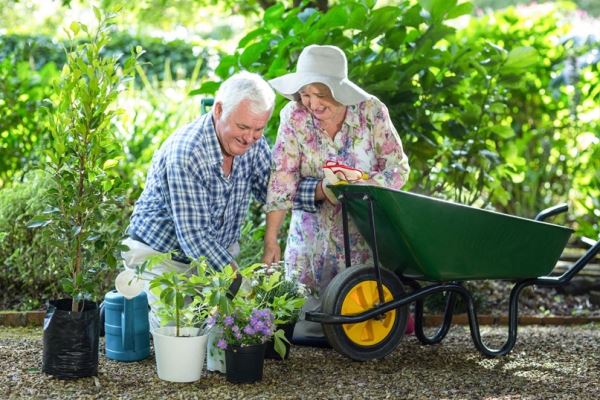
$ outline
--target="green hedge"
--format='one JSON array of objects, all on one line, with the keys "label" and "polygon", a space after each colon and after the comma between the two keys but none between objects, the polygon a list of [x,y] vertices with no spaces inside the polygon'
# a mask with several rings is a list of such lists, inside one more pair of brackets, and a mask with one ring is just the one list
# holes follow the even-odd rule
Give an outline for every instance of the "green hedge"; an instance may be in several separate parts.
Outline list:
[{"label": "green hedge", "polygon": [[[111,42],[105,47],[103,55],[128,56],[136,46],[142,46],[146,53],[139,59],[143,68],[149,79],[163,80],[168,76],[190,77],[199,59],[203,61],[200,74],[206,74],[208,70],[208,49],[198,48],[182,40],[174,40],[166,41],[159,38],[143,37],[137,37],[121,32],[116,32],[111,37]],[[61,68],[65,61],[65,55],[64,46],[68,46],[68,43],[58,41],[42,35],[33,36],[23,35],[5,35],[0,37],[0,60],[13,57],[18,61],[27,61],[36,70],[52,62]],[[120,62],[124,62],[127,57],[121,57]]]}]

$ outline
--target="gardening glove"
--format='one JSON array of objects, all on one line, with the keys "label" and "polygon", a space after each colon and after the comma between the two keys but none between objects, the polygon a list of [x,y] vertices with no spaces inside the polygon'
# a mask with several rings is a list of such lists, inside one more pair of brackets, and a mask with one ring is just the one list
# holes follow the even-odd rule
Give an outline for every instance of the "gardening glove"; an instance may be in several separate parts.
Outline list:
[{"label": "gardening glove", "polygon": [[338,204],[338,200],[331,189],[329,189],[328,185],[334,185],[352,183],[368,179],[368,174],[358,169],[354,168],[332,161],[327,161],[323,167],[324,178],[321,182],[321,187],[326,198],[330,203],[334,205]]}]

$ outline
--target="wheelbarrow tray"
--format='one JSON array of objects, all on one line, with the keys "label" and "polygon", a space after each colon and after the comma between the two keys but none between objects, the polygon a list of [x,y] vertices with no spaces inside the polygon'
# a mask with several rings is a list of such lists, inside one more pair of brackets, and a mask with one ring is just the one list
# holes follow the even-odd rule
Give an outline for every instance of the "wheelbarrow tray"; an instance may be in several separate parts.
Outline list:
[{"label": "wheelbarrow tray", "polygon": [[331,187],[337,196],[344,193],[348,212],[360,232],[373,248],[367,201],[355,195],[362,193],[372,197],[374,206],[374,222],[379,260],[383,266],[407,277],[421,280],[436,281],[495,279],[521,279],[545,276],[553,270],[573,230],[561,226],[477,208],[412,193],[368,185],[337,185]]}]

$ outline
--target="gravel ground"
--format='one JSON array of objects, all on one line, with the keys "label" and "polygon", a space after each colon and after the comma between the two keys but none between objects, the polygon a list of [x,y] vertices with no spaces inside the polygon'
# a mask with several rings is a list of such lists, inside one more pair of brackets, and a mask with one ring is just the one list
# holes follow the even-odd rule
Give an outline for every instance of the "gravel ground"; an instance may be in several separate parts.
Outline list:
[{"label": "gravel ground", "polygon": [[[231,399],[275,398],[280,399],[376,398],[413,399],[597,399],[600,392],[600,324],[575,327],[553,327],[525,326],[520,328],[516,346],[508,356],[492,359],[483,358],[474,348],[467,327],[455,326],[440,346],[421,346],[414,336],[406,337],[396,351],[385,359],[361,363],[351,361],[329,349],[294,347],[290,359],[285,362],[266,360],[263,381],[252,385],[235,385],[227,383],[223,374],[207,373],[194,384],[176,384],[160,381],[156,375],[153,357],[138,363],[122,363],[108,360],[101,354],[99,377],[67,381],[56,380],[41,373],[41,329],[0,328],[0,397],[12,399],[32,398],[41,399]],[[483,327],[482,334],[488,343],[498,345],[505,335],[505,328]]]}]

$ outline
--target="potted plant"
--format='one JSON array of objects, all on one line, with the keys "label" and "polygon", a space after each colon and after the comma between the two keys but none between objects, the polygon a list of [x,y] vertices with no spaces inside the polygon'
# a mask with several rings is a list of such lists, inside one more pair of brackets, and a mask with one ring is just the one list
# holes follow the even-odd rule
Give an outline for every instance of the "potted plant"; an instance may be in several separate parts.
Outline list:
[{"label": "potted plant", "polygon": [[71,41],[81,30],[87,34],[87,39],[78,42],[66,53],[66,61],[60,77],[54,88],[54,96],[50,99],[51,139],[43,155],[42,164],[47,174],[50,186],[46,196],[47,209],[29,223],[29,227],[45,227],[51,231],[48,245],[58,249],[63,258],[62,275],[58,277],[67,298],[50,302],[44,325],[43,372],[62,378],[72,378],[97,375],[98,363],[99,319],[96,298],[100,295],[99,278],[116,266],[115,254],[120,241],[122,209],[119,205],[123,187],[116,172],[112,168],[117,165],[122,152],[110,121],[118,111],[113,104],[123,86],[124,80],[133,74],[137,56],[143,52],[138,46],[136,56],[129,59],[121,70],[117,58],[101,56],[102,48],[108,43],[110,25],[115,15],[102,15],[99,9],[94,8],[98,24],[98,29],[91,33],[86,25],[74,21],[66,32]]},{"label": "potted plant", "polygon": [[[201,258],[190,263],[190,269],[184,272],[167,271],[156,275],[150,280],[149,289],[157,298],[157,314],[162,326],[152,331],[158,375],[160,379],[173,382],[192,382],[197,380],[201,377],[206,351],[206,346],[208,337],[204,326],[209,314],[209,297],[204,289],[209,286],[209,276],[207,272],[210,268],[205,259]],[[153,266],[161,263],[172,256],[169,253],[151,258],[138,269],[138,276],[142,276],[145,270],[151,274]]]},{"label": "potted plant", "polygon": [[233,383],[251,383],[261,380],[263,375],[264,357],[267,341],[273,337],[275,331],[274,316],[268,308],[259,308],[255,298],[237,296],[232,299],[232,310],[228,313],[219,309],[211,318],[209,324],[219,327],[222,333],[217,342],[217,346],[225,351],[226,365],[226,379]]},{"label": "potted plant", "polygon": [[292,339],[295,324],[298,320],[301,309],[304,304],[306,296],[306,291],[305,286],[293,277],[287,277],[283,268],[283,264],[276,264],[268,266],[263,264],[258,266],[253,274],[255,285],[254,289],[259,303],[269,308],[273,314],[275,319],[275,323],[278,329],[275,334],[275,340],[268,341],[265,356],[266,358],[280,360],[289,358],[290,343]]}]

